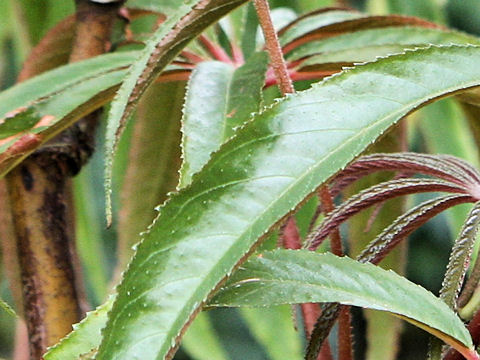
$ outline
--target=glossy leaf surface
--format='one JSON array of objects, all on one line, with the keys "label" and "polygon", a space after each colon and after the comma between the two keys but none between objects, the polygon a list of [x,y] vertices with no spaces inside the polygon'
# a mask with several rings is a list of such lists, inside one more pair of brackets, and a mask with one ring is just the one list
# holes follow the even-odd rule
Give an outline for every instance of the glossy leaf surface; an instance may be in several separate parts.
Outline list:
[{"label": "glossy leaf surface", "polygon": [[[342,168],[391,126],[411,111],[436,98],[480,85],[480,69],[474,65],[480,60],[480,48],[453,46],[417,50],[347,70],[340,75],[331,77],[307,90],[285,98],[256,116],[214,154],[208,164],[193,177],[191,185],[171,197],[140,244],[118,290],[119,294],[112,310],[97,359],[170,358],[183,328],[222,279],[231,272],[262,235],[320,185]],[[466,68],[473,69],[467,73],[460,71]]]},{"label": "glossy leaf surface", "polygon": [[234,134],[234,129],[240,126],[251,117],[252,113],[258,111],[261,101],[261,90],[264,84],[268,58],[266,53],[261,52],[251,57],[246,64],[236,69],[231,65],[219,62],[205,62],[198,65],[191,77],[185,103],[182,128],[183,138],[182,145],[184,161],[182,165],[180,182],[179,186],[183,187],[191,183],[191,176],[202,168],[208,160],[212,152],[217,151],[225,141]]},{"label": "glossy leaf surface", "polygon": [[230,278],[226,285],[215,296],[209,304],[215,306],[267,306],[311,302],[338,302],[343,304],[390,312],[399,315],[407,321],[411,319],[426,326],[427,331],[434,332],[436,330],[444,335],[460,342],[469,348],[473,347],[471,338],[463,323],[445,303],[428,291],[391,271],[384,270],[371,264],[362,264],[347,257],[338,257],[330,253],[320,254],[307,251],[275,250],[250,259]]}]

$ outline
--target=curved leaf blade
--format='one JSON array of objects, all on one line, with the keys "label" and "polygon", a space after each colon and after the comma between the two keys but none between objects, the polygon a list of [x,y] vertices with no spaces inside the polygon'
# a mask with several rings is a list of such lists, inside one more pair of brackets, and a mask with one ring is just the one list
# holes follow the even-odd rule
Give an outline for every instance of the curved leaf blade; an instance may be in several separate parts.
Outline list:
[{"label": "curved leaf blade", "polygon": [[[480,48],[453,46],[422,49],[383,59],[351,69],[325,80],[306,91],[288,96],[256,116],[214,154],[208,164],[193,177],[191,185],[171,197],[140,244],[118,290],[119,294],[110,315],[97,359],[130,359],[136,357],[144,359],[170,357],[185,326],[224,277],[230,274],[263,235],[320,185],[342,168],[391,126],[416,108],[435,99],[480,85],[480,69],[474,65],[480,60]],[[466,68],[471,69],[467,74],[459,71]]]},{"label": "curved leaf blade", "polygon": [[296,48],[287,55],[288,60],[295,60],[321,53],[332,54],[343,51],[352,51],[364,48],[366,46],[391,46],[398,45],[417,46],[429,44],[479,44],[480,40],[476,37],[456,31],[432,28],[410,26],[398,27],[393,27],[377,28],[357,31],[306,43]]},{"label": "curved leaf blade", "polygon": [[[87,114],[100,107],[112,99],[115,90],[125,75],[127,67],[133,59],[131,53],[122,53],[102,56],[87,61],[65,66],[38,76],[30,80],[19,84],[5,91],[0,94],[0,117],[4,117],[0,129],[1,137],[6,137],[0,141],[0,175],[3,175],[42,144]],[[19,132],[12,136],[15,131]]]},{"label": "curved leaf blade", "polygon": [[247,261],[215,296],[209,305],[218,306],[268,306],[312,302],[335,302],[388,312],[398,315],[408,321],[424,324],[426,330],[438,336],[461,342],[466,347],[472,349],[473,345],[471,337],[460,318],[441,300],[426,290],[392,271],[388,271],[368,263],[360,263],[348,257],[338,257],[329,253],[319,254],[307,251],[281,249],[264,253]]},{"label": "curved leaf blade", "polygon": [[16,110],[16,109],[30,105],[42,98],[47,98],[76,84],[86,80],[96,77],[113,70],[128,67],[139,54],[135,52],[122,52],[120,53],[102,55],[91,59],[63,66],[41,74],[31,79],[18,84],[0,93],[0,118],[4,118],[7,114]]},{"label": "curved leaf blade", "polygon": [[308,34],[313,31],[318,29],[318,28],[344,22],[345,21],[367,17],[367,15],[360,13],[337,8],[331,8],[333,9],[319,10],[305,15],[295,20],[279,31],[279,39],[282,46],[292,41]]},{"label": "curved leaf blade", "polygon": [[109,112],[106,139],[106,158],[105,177],[107,222],[111,224],[111,179],[114,153],[120,136],[138,101],[148,87],[183,48],[186,44],[210,25],[229,12],[248,0],[184,0],[176,10],[172,13],[147,42],[139,57],[130,68],[128,73],[112,104]]}]

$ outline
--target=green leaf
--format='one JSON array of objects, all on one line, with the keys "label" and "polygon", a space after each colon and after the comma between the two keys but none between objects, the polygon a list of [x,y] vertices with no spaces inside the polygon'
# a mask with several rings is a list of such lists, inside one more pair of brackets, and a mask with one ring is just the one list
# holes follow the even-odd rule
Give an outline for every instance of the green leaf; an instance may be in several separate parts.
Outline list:
[{"label": "green leaf", "polygon": [[191,40],[224,15],[248,0],[184,0],[182,4],[163,22],[147,42],[139,57],[130,68],[129,72],[111,105],[108,120],[106,139],[106,159],[105,178],[107,223],[111,224],[111,178],[114,153],[118,143],[119,138],[139,99],[148,87],[165,68],[186,45]]},{"label": "green leaf", "polygon": [[15,110],[21,107],[27,106],[43,98],[51,97],[61,91],[65,91],[69,88],[82,82],[108,73],[129,66],[139,53],[133,52],[123,52],[121,53],[109,54],[96,57],[88,60],[67,65],[58,68],[44,73],[29,80],[18,84],[0,93],[0,118],[4,118],[6,114]]},{"label": "green leaf", "polygon": [[279,32],[279,39],[282,46],[287,44],[320,28],[350,20],[367,17],[367,15],[356,12],[344,10],[337,10],[339,9],[332,10],[326,9],[328,10],[319,10],[305,15],[292,22]]},{"label": "green leaf", "polygon": [[182,330],[223,278],[230,274],[263,235],[318,187],[342,168],[396,122],[415,109],[435,99],[480,85],[480,69],[476,65],[480,58],[480,47],[450,46],[416,50],[346,70],[339,75],[328,78],[310,89],[284,98],[262,112],[235,133],[234,137],[213,154],[208,164],[193,177],[191,185],[173,195],[141,242],[118,290],[118,296],[110,315],[97,359],[163,358],[171,356]]},{"label": "green leaf", "polygon": [[470,349],[474,347],[470,335],[463,323],[445,303],[423,288],[398,275],[392,271],[387,271],[371,264],[363,264],[347,257],[338,257],[329,253],[320,254],[301,250],[277,250],[270,252],[266,252],[247,261],[229,280],[226,286],[220,289],[208,305],[213,306],[267,306],[313,302],[333,302],[389,312],[400,316],[405,320],[423,324],[426,330],[436,335],[443,334],[443,338],[449,338],[450,342],[458,341]]},{"label": "green leaf", "polygon": [[[296,60],[318,54],[315,58],[322,60],[322,57],[334,56],[338,53],[355,54],[355,51],[363,51],[365,54],[365,47],[371,47],[370,51],[370,60],[375,58],[375,53],[373,50],[389,46],[400,46],[409,47],[424,46],[428,44],[480,44],[480,39],[463,33],[449,30],[431,28],[407,26],[400,27],[388,27],[376,29],[359,30],[354,32],[310,42],[299,46],[287,55],[288,60]],[[348,62],[363,61],[363,58],[349,57],[344,56],[344,61]],[[309,63],[315,63],[314,60],[308,59]]]},{"label": "green leaf", "polygon": [[192,74],[188,87],[185,103],[182,129],[183,135],[182,145],[184,161],[182,165],[179,187],[184,187],[190,183],[192,175],[200,170],[208,160],[212,152],[216,151],[226,140],[234,134],[234,129],[240,126],[251,117],[252,113],[259,110],[261,99],[261,90],[264,83],[267,66],[268,58],[266,53],[262,52],[254,55],[242,66],[236,69],[232,65],[219,62],[204,62],[198,65]]},{"label": "green leaf", "polygon": [[14,116],[7,116],[0,124],[0,139],[4,139],[11,136],[15,135],[24,131],[32,128],[39,120],[39,116],[32,107],[24,111]]},{"label": "green leaf", "polygon": [[[131,52],[100,56],[87,61],[65,66],[42,74],[28,81],[23,82],[5,91],[0,94],[0,118],[11,118],[4,122],[4,129],[11,131],[12,127],[22,128],[26,130],[16,135],[15,139],[5,139],[0,144],[0,176],[4,174],[39,146],[85,115],[100,107],[112,98],[114,91],[125,75],[125,67],[131,63],[133,56]],[[16,122],[23,123],[17,126]]]},{"label": "green leaf", "polygon": [[[366,330],[367,350],[365,360],[391,360],[396,359],[399,346],[399,339],[402,329],[402,324],[400,320],[383,312],[365,310],[363,314],[366,321]],[[351,218],[348,225],[349,256],[355,257],[361,250],[387,226],[403,213],[405,202],[403,198],[397,198],[381,204],[381,209],[372,221],[371,217],[378,208],[374,207],[372,211],[364,211]],[[395,127],[386,134],[368,150],[368,153],[377,153],[402,151],[402,132],[399,125]],[[402,275],[404,271],[407,248],[406,244],[392,251],[381,263],[381,267],[385,269],[391,269]],[[364,189],[392,178],[391,174],[384,172],[378,172],[359,180],[348,188],[347,192],[343,193],[346,199],[350,196]]]},{"label": "green leaf", "polygon": [[85,319],[83,319],[80,323],[73,325],[73,331],[69,334],[53,347],[49,348],[44,357],[45,360],[78,360],[81,355],[88,354],[92,352],[94,353],[99,344],[101,337],[101,330],[105,325],[107,318],[107,314],[111,309],[114,299],[112,295],[106,302],[93,311],[88,313]]},{"label": "green leaf", "polygon": [[[252,113],[259,110],[262,97],[261,91],[263,87],[267,68],[268,57],[266,53],[260,52],[251,56],[243,66],[235,68],[231,65],[215,61],[202,63],[196,67],[189,81],[184,110],[182,129],[183,137],[182,146],[184,159],[180,173],[179,188],[183,188],[190,183],[192,175],[200,170],[208,160],[213,152],[219,149],[222,144],[234,133],[234,129],[242,125],[246,120],[250,118]],[[195,350],[193,345],[206,342],[201,338],[194,343],[194,336],[208,337],[211,333],[206,330],[202,333],[194,327],[198,326],[195,321],[187,333],[194,331],[194,334],[186,337],[186,350]],[[205,356],[210,356],[210,352],[205,352]],[[197,349],[194,353],[202,353]]]},{"label": "green leaf", "polygon": [[185,95],[185,82],[171,82],[167,83],[155,84],[147,90],[146,95],[139,104],[137,110],[131,138],[127,165],[121,191],[118,227],[118,262],[116,272],[118,276],[125,268],[133,253],[132,246],[140,240],[140,233],[146,229],[156,216],[155,206],[162,203],[166,200],[168,192],[175,190],[178,181],[180,162],[180,122],[182,115],[183,100]]}]

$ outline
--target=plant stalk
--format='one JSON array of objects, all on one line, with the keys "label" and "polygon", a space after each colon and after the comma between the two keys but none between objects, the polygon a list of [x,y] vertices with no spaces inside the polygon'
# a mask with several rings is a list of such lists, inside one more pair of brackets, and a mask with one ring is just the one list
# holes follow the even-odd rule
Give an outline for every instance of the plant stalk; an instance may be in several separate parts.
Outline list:
[{"label": "plant stalk", "polygon": [[270,57],[272,67],[279,87],[281,91],[282,95],[295,92],[283,55],[273,23],[270,14],[269,4],[267,0],[254,0],[254,4],[263,33],[264,34],[267,51]]}]

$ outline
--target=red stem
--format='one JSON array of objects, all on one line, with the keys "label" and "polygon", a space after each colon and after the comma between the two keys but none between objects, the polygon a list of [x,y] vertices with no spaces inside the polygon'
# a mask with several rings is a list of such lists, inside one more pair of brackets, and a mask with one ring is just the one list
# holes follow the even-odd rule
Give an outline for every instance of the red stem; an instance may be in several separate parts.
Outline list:
[{"label": "red stem", "polygon": [[[336,73],[336,71],[324,71],[302,72],[298,72],[295,70],[288,70],[288,74],[292,81],[311,80],[319,80],[325,77],[330,76]],[[279,84],[276,76],[274,73],[273,69],[269,69],[266,76],[265,87],[268,87]]]},{"label": "red stem", "polygon": [[338,360],[352,360],[353,356],[352,335],[350,306],[342,306],[339,316],[338,320],[339,324],[338,335]]},{"label": "red stem", "polygon": [[283,55],[278,39],[277,34],[274,28],[270,13],[269,5],[267,0],[254,0],[254,3],[258,18],[264,34],[266,47],[270,57],[272,67],[279,87],[283,95],[295,92]]},{"label": "red stem", "polygon": [[[352,338],[351,325],[351,320],[350,307],[342,305],[338,320],[338,348],[339,360],[352,360],[353,358]],[[338,256],[344,256],[344,253],[339,228],[337,227],[331,232],[330,239],[332,253]],[[320,196],[324,213],[327,214],[334,210],[333,200],[327,185],[320,188]]]},{"label": "red stem", "polygon": [[204,35],[200,35],[198,38],[199,41],[210,54],[215,59],[223,62],[233,64],[232,60],[224,50],[223,48],[213,42],[207,37]]}]

